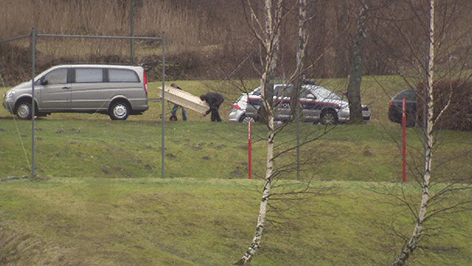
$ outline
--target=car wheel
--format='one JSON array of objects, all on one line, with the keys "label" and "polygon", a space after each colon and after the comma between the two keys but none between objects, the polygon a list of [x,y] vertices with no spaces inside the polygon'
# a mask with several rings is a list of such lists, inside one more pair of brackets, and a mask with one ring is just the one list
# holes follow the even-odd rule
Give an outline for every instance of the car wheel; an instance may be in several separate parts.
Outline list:
[{"label": "car wheel", "polygon": [[21,102],[18,106],[16,110],[16,112],[17,116],[21,119],[25,119],[26,120],[31,119],[32,115],[32,108],[30,103],[28,102]]},{"label": "car wheel", "polygon": [[338,123],[338,119],[337,114],[334,110],[325,110],[321,115],[320,119],[320,123],[324,125],[333,125]]},{"label": "car wheel", "polygon": [[245,115],[242,115],[240,119],[240,122],[244,123],[248,123],[250,122],[254,123],[255,121],[256,120],[252,117],[249,117]]},{"label": "car wheel", "polygon": [[109,112],[109,115],[112,120],[125,120],[128,118],[129,114],[129,109],[130,109],[126,103],[121,102],[117,102],[113,104]]}]

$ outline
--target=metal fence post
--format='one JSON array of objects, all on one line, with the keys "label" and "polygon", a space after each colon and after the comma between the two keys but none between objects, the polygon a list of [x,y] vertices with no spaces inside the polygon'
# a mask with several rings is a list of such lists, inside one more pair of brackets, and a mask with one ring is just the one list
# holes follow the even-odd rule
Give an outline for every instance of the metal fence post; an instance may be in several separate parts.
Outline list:
[{"label": "metal fence post", "polygon": [[[134,1],[132,0],[130,2],[130,37],[134,37]],[[134,64],[134,39],[131,39],[130,42],[130,64]]]},{"label": "metal fence post", "polygon": [[165,33],[163,33],[162,36],[163,50],[162,71],[163,80],[162,81],[162,115],[161,113],[162,119],[162,178],[165,178],[165,152],[166,148],[165,137],[165,79],[166,81],[165,73],[166,57],[165,59],[166,41]]},{"label": "metal fence post", "polygon": [[36,69],[36,31],[34,27],[31,34],[32,40],[32,101],[31,108],[32,130],[32,178],[36,178],[36,159],[35,138],[35,89],[35,85],[34,81]]}]

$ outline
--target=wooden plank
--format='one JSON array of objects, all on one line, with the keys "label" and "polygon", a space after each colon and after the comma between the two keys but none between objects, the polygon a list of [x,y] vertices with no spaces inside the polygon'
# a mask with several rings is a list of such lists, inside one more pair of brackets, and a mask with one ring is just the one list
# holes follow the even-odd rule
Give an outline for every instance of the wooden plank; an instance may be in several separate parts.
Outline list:
[{"label": "wooden plank", "polygon": [[[165,100],[166,100],[196,112],[202,113],[206,112],[209,108],[208,104],[200,99],[200,98],[188,92],[181,90],[175,88],[170,86],[165,86]],[[158,95],[161,99],[162,91],[162,87],[158,87]]]}]

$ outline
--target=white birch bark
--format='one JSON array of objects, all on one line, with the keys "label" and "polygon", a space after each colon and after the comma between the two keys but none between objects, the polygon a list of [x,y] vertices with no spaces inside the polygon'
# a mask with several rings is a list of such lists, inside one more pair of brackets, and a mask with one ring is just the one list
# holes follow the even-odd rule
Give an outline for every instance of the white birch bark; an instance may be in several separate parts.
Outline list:
[{"label": "white birch bark", "polygon": [[255,233],[252,242],[243,256],[238,262],[239,265],[247,265],[252,259],[260,246],[262,236],[265,225],[268,201],[271,195],[271,190],[273,170],[273,163],[274,135],[275,137],[272,97],[273,93],[269,93],[269,90],[273,90],[273,87],[267,87],[272,77],[277,63],[276,60],[279,38],[279,25],[281,17],[282,0],[278,0],[275,12],[275,22],[272,16],[272,0],[265,0],[266,18],[266,30],[265,39],[261,41],[263,42],[266,54],[265,59],[265,67],[262,75],[260,84],[264,107],[267,112],[267,125],[268,129],[266,170],[265,181]]},{"label": "white birch bark", "polygon": [[434,123],[433,118],[434,100],[433,96],[434,58],[435,55],[434,50],[434,6],[435,2],[434,0],[430,0],[430,19],[429,38],[430,38],[428,67],[427,72],[428,79],[427,80],[427,93],[428,93],[426,118],[426,135],[425,133],[426,143],[424,160],[423,191],[420,206],[415,227],[411,236],[403,248],[400,254],[391,265],[394,266],[398,266],[405,265],[406,262],[411,255],[418,246],[423,234],[424,224],[427,212],[427,208],[429,203],[429,188],[431,175],[433,151],[433,131]]},{"label": "white birch bark", "polygon": [[296,94],[291,96],[291,105],[292,117],[296,118],[297,126],[297,163],[296,167],[297,171],[297,180],[301,180],[300,173],[300,167],[301,147],[300,135],[301,127],[300,123],[303,116],[301,113],[299,101],[300,95],[304,80],[303,73],[304,69],[304,65],[305,51],[307,40],[306,29],[305,25],[306,21],[306,0],[299,0],[299,21],[297,46],[296,61],[295,84],[295,88],[294,93]]}]

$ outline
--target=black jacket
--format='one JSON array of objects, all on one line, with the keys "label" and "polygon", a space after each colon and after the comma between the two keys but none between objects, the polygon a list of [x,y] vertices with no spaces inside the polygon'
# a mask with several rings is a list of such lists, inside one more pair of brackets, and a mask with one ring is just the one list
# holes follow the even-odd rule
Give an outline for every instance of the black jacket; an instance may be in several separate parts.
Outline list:
[{"label": "black jacket", "polygon": [[202,101],[206,101],[209,104],[210,108],[215,107],[219,108],[218,107],[224,102],[224,96],[218,93],[214,93],[210,92],[200,96],[200,97]]}]

